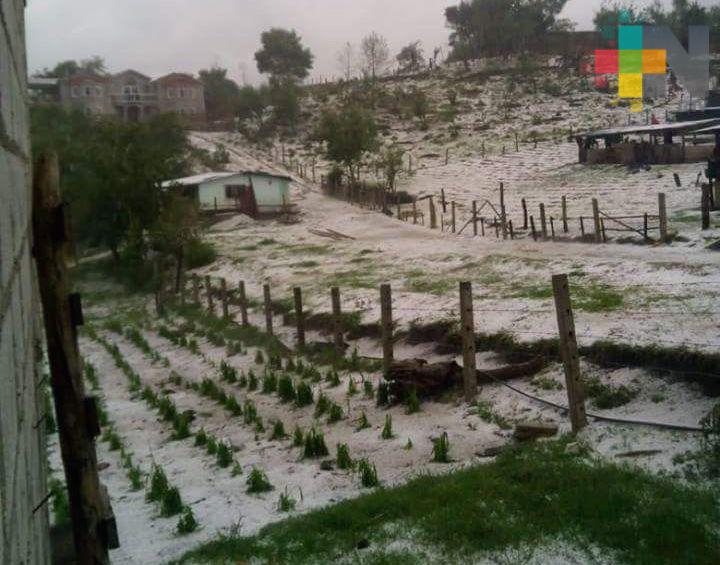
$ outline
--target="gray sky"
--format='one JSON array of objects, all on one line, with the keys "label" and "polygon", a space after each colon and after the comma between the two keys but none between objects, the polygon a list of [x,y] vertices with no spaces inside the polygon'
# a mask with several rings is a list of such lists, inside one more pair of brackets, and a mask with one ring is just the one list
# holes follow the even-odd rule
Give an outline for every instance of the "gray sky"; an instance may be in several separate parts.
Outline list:
[{"label": "gray sky", "polygon": [[[230,75],[238,81],[258,82],[258,76],[253,56],[258,47],[260,33],[273,26],[295,28],[316,56],[312,77],[339,75],[335,55],[346,41],[357,44],[368,31],[375,30],[387,38],[393,54],[410,41],[421,40],[426,52],[431,52],[435,46],[446,46],[448,34],[444,18],[445,7],[459,2],[451,0],[29,0],[27,16],[30,72],[54,65],[58,60],[86,58],[95,54],[104,57],[111,72],[132,68],[154,77],[171,71],[192,72],[217,64],[229,69]],[[591,29],[594,10],[602,0],[569,0],[564,16],[578,22],[578,29]]]}]

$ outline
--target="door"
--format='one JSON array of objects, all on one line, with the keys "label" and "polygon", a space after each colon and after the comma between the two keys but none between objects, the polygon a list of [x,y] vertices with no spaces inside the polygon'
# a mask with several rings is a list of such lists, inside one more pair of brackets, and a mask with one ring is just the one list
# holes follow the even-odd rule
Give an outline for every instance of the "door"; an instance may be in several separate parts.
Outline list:
[{"label": "door", "polygon": [[258,209],[253,187],[245,185],[229,185],[225,187],[226,189],[226,196],[234,199],[236,207],[240,212],[254,218],[258,216]]}]

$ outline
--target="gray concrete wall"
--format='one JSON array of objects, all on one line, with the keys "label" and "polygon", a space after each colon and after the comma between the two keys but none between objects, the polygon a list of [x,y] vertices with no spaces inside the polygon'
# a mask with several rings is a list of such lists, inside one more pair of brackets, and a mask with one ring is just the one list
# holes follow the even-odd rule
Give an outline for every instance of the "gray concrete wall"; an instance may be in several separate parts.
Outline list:
[{"label": "gray concrete wall", "polygon": [[0,564],[26,564],[49,563],[49,548],[47,504],[33,514],[33,508],[41,502],[47,493],[46,483],[44,426],[37,423],[44,411],[36,370],[36,325],[37,303],[31,254],[31,220],[30,155],[28,124],[23,0],[0,0]]}]

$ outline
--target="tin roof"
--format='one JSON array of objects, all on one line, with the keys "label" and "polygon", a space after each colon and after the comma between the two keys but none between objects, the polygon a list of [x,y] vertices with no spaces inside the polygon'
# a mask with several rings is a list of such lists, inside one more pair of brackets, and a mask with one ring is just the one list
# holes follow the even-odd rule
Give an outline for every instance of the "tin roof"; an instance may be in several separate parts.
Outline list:
[{"label": "tin roof", "polygon": [[579,138],[594,138],[626,134],[643,134],[643,133],[660,135],[666,132],[687,131],[693,131],[702,127],[720,123],[720,118],[707,119],[681,122],[673,122],[662,124],[656,124],[640,126],[635,125],[631,126],[612,128],[579,134],[576,136]]},{"label": "tin roof", "polygon": [[266,176],[291,181],[291,177],[259,171],[240,171],[236,172],[210,172],[177,179],[167,180],[162,183],[162,187],[166,188],[174,186],[192,186],[236,176]]}]

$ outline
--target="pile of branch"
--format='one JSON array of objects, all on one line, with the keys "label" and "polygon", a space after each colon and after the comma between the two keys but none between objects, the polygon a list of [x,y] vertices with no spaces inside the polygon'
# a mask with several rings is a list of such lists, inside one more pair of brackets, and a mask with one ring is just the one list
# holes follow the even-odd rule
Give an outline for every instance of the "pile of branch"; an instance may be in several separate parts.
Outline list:
[{"label": "pile of branch", "polygon": [[346,235],[331,229],[326,228],[325,230],[309,229],[308,231],[314,235],[325,238],[328,238],[336,241],[347,240],[355,240],[355,238]]}]

